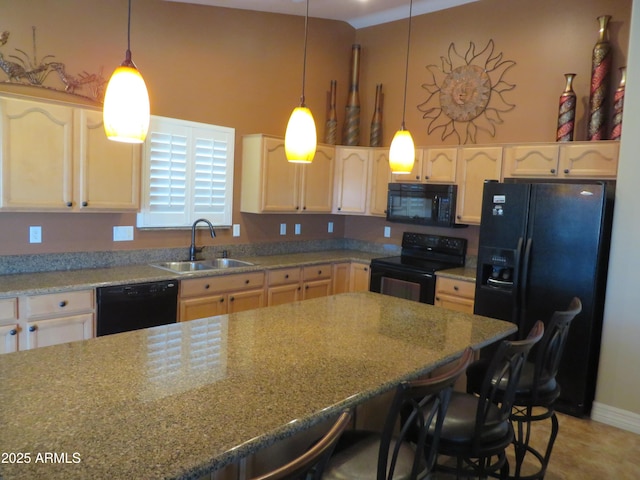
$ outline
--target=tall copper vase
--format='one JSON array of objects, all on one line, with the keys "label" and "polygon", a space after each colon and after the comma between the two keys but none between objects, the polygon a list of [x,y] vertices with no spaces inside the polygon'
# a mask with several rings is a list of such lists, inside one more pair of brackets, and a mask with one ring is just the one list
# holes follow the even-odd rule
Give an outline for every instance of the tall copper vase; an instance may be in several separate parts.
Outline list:
[{"label": "tall copper vase", "polygon": [[349,92],[346,105],[345,120],[343,128],[343,145],[356,146],[360,144],[360,110],[359,87],[359,73],[361,46],[357,44],[352,45],[351,67]]},{"label": "tall copper vase", "polygon": [[336,145],[337,127],[336,102],[336,91],[337,81],[331,79],[329,97],[329,104],[327,112],[327,117],[325,127],[325,143],[331,145]]},{"label": "tall copper vase", "polygon": [[559,109],[556,141],[561,142],[572,141],[573,139],[576,104],[576,95],[573,89],[573,81],[576,75],[575,73],[565,73],[565,87],[559,99]]},{"label": "tall copper vase", "polygon": [[382,105],[383,101],[382,84],[377,84],[373,117],[372,117],[370,133],[370,147],[378,147],[382,145]]},{"label": "tall copper vase", "polygon": [[624,98],[626,82],[626,67],[620,67],[621,78],[614,96],[614,108],[613,125],[611,135],[611,140],[620,140],[621,134]]},{"label": "tall copper vase", "polygon": [[592,59],[592,72],[589,105],[588,140],[602,140],[606,139],[607,95],[609,88],[609,81],[612,58],[611,48],[608,38],[608,24],[611,18],[608,14],[597,18],[599,25],[599,38],[593,50]]}]

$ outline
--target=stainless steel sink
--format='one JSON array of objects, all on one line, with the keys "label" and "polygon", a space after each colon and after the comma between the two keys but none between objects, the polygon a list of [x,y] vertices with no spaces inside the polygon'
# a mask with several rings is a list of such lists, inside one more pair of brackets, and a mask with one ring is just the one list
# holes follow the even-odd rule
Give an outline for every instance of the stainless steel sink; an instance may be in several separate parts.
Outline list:
[{"label": "stainless steel sink", "polygon": [[252,263],[240,260],[227,258],[216,258],[214,259],[195,261],[186,261],[164,262],[151,264],[151,266],[180,274],[192,273],[202,271],[219,269],[234,268],[253,265]]}]

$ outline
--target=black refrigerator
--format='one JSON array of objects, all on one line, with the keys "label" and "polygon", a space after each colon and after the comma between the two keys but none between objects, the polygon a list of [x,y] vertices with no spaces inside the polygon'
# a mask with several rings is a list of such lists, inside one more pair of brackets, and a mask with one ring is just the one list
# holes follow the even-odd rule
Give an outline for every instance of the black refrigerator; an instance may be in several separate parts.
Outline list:
[{"label": "black refrigerator", "polygon": [[574,296],[580,297],[583,311],[572,322],[557,379],[561,387],[561,395],[556,407],[559,411],[578,417],[589,415],[594,400],[600,345],[613,208],[614,184],[604,182],[582,183],[502,183],[487,181],[484,186],[479,242],[474,313],[517,323],[519,337],[525,336],[537,320],[548,321],[554,311],[566,309]]}]

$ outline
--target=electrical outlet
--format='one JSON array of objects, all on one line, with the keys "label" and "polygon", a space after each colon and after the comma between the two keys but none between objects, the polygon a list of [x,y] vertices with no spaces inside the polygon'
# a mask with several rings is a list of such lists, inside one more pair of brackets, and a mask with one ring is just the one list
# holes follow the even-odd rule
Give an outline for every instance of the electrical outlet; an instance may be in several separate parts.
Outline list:
[{"label": "electrical outlet", "polygon": [[240,225],[238,224],[233,224],[233,237],[239,237],[240,235]]},{"label": "electrical outlet", "polygon": [[42,243],[42,227],[40,226],[30,226],[29,229],[29,242],[32,243]]},{"label": "electrical outlet", "polygon": [[390,238],[391,234],[391,227],[387,226],[385,226],[384,229],[384,237],[386,238]]},{"label": "electrical outlet", "polygon": [[333,233],[334,230],[333,229],[334,227],[333,222],[328,222],[328,233]]},{"label": "electrical outlet", "polygon": [[295,229],[294,231],[295,235],[300,235],[301,231],[301,225],[299,224],[295,224]]},{"label": "electrical outlet", "polygon": [[280,235],[286,235],[286,225],[287,224],[284,223],[280,224]]},{"label": "electrical outlet", "polygon": [[134,238],[134,233],[133,226],[113,226],[113,242],[124,241],[132,241]]}]

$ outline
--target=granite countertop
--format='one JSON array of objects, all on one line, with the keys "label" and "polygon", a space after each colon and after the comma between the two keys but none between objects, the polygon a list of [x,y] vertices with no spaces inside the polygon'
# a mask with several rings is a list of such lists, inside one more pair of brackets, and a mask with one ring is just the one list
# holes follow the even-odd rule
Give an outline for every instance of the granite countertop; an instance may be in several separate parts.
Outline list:
[{"label": "granite countertop", "polygon": [[301,253],[285,255],[273,255],[254,257],[243,257],[238,259],[252,262],[254,266],[238,267],[203,271],[186,274],[180,274],[147,265],[137,265],[103,268],[16,274],[0,275],[0,298],[24,295],[50,293],[66,290],[78,290],[112,285],[140,283],[173,279],[183,279],[201,276],[211,276],[279,268],[301,265],[310,265],[327,262],[356,261],[368,263],[373,258],[381,255],[352,250],[331,250],[319,252]]},{"label": "granite countertop", "polygon": [[[343,294],[91,339],[0,356],[0,426],[0,452],[29,454],[30,463],[0,463],[0,479],[9,480],[30,478],[65,479],[194,479],[238,460],[277,440],[304,430],[393,387],[400,381],[421,375],[459,356],[467,345],[479,348],[516,331],[512,323],[442,309],[425,304],[367,292]],[[44,452],[55,452],[64,463],[42,463]]]},{"label": "granite countertop", "polygon": [[469,281],[475,283],[476,277],[477,272],[475,267],[460,267],[456,268],[436,271],[436,275],[439,276],[466,281]]}]

